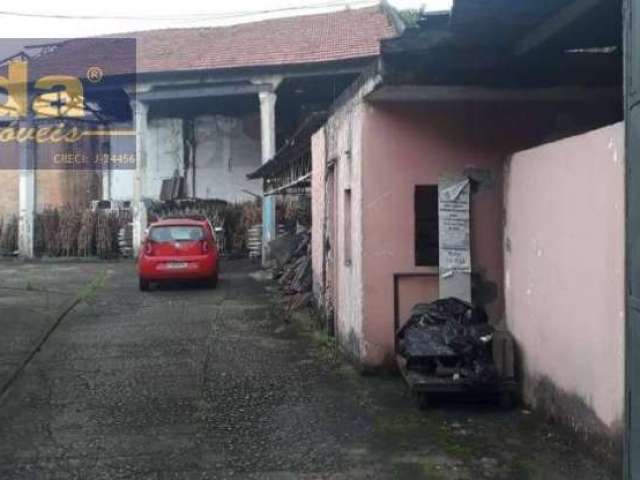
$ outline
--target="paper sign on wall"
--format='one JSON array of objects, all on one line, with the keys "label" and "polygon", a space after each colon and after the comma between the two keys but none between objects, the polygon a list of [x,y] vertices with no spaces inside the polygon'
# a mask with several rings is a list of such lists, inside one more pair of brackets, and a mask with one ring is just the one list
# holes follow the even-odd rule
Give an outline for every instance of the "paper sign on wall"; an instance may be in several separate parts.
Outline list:
[{"label": "paper sign on wall", "polygon": [[440,280],[440,298],[454,296],[467,301],[471,301],[471,274],[470,237],[470,180],[465,177],[442,177],[439,182],[439,258]]}]

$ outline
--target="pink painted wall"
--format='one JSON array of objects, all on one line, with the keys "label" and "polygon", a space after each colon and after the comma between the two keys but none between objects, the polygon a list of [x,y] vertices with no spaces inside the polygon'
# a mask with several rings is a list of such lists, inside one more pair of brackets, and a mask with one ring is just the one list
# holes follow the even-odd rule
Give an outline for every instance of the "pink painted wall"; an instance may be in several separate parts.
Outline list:
[{"label": "pink painted wall", "polygon": [[[416,185],[437,184],[440,175],[464,175],[469,168],[490,173],[489,180],[471,194],[471,241],[473,272],[482,279],[484,295],[475,290],[474,301],[483,300],[494,324],[504,322],[503,261],[503,173],[505,161],[513,152],[579,131],[586,131],[599,119],[593,116],[592,106],[530,103],[438,103],[372,104],[362,99],[375,85],[362,86],[359,92],[334,113],[323,128],[313,136],[313,243],[314,291],[318,300],[322,291],[324,217],[327,201],[325,187],[326,163],[331,160],[336,162],[335,242],[335,297],[331,302],[335,310],[337,334],[341,347],[365,365],[374,367],[393,362],[394,334],[394,273],[422,273],[430,275],[424,278],[400,281],[400,322],[404,321],[412,305],[418,301],[429,301],[438,297],[437,269],[415,266],[414,243],[414,189]],[[345,206],[343,201],[345,188],[352,191],[351,232],[345,231]],[[351,264],[345,265],[342,256],[347,234],[353,247]]]},{"label": "pink painted wall", "polygon": [[[507,170],[506,197],[507,222],[505,233],[505,289],[507,321],[521,351],[525,372],[525,395],[527,400],[546,409],[562,409],[557,400],[575,395],[592,410],[606,427],[614,431],[620,428],[623,414],[624,330],[624,147],[623,123],[613,125],[515,154]],[[585,414],[576,414],[570,406],[557,413],[573,425],[585,422]],[[540,387],[551,382],[555,391]]]},{"label": "pink painted wall", "polygon": [[432,301],[438,299],[438,283],[436,280],[437,277],[430,276],[428,277],[404,277],[398,279],[399,321],[399,326],[402,326],[409,318],[412,307],[416,304]]},{"label": "pink painted wall", "polygon": [[[366,106],[362,137],[363,227],[364,339],[366,355],[364,363],[376,365],[392,360],[394,340],[393,320],[394,314],[393,273],[434,273],[433,268],[416,266],[414,251],[414,189],[416,185],[437,184],[441,175],[458,175],[468,168],[488,170],[495,176],[492,185],[472,194],[471,217],[472,259],[474,271],[482,273],[484,278],[495,285],[497,296],[487,307],[493,319],[500,319],[503,314],[502,283],[503,273],[502,234],[502,171],[505,154],[495,146],[497,137],[483,134],[483,125],[487,123],[477,108],[443,104],[428,106]],[[416,287],[413,283],[400,291],[400,311],[404,315],[416,300]],[[423,280],[424,302],[437,298],[438,279],[436,275]]]}]

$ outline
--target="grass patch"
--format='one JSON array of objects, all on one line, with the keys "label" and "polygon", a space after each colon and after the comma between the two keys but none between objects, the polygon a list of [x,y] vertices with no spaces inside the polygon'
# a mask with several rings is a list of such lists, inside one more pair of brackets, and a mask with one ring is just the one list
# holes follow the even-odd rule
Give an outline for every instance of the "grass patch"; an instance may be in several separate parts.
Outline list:
[{"label": "grass patch", "polygon": [[88,284],[86,285],[79,291],[78,296],[81,301],[89,304],[95,301],[98,292],[105,287],[107,278],[107,271],[102,271]]}]

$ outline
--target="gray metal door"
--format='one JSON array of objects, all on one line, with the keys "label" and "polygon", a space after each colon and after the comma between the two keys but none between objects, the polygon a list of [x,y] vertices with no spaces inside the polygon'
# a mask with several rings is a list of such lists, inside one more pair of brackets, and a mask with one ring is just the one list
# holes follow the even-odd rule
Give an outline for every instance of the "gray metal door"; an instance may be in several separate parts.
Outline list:
[{"label": "gray metal door", "polygon": [[625,108],[626,130],[626,187],[627,191],[626,228],[626,323],[626,407],[627,425],[625,447],[625,478],[635,480],[640,478],[640,0],[625,0]]}]

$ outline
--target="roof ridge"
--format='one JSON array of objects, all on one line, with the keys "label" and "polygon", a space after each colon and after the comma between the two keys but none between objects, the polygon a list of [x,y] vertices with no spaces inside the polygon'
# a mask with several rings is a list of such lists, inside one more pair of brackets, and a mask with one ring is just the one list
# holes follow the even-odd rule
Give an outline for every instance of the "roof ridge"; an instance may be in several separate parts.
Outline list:
[{"label": "roof ridge", "polygon": [[[250,25],[254,26],[260,24],[303,18],[330,16],[341,14],[357,12],[360,13],[366,10],[379,10],[382,6],[382,1],[377,1],[368,6],[352,8],[347,5],[336,10],[325,12],[283,16],[236,23],[225,25],[199,26],[193,27],[176,27],[141,30],[100,35],[91,38],[126,38],[127,35],[132,35],[171,32],[178,32],[203,30],[206,31],[231,29]],[[76,40],[83,40],[83,38],[70,38],[60,43]]]}]

